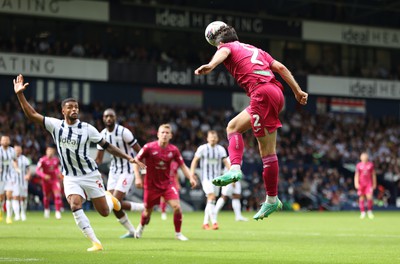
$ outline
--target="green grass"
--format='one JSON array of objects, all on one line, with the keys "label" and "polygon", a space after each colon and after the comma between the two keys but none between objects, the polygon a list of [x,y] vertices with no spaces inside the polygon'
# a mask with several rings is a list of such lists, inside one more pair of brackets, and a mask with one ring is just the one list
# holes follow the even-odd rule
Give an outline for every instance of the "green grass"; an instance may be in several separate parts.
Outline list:
[{"label": "green grass", "polygon": [[[155,212],[149,226],[145,229],[142,239],[118,239],[125,231],[113,216],[104,218],[93,212],[88,213],[92,226],[106,250],[100,252],[85,252],[91,244],[82,234],[76,226],[72,216],[69,212],[64,213],[61,222],[54,219],[44,219],[41,212],[30,212],[26,222],[16,222],[6,226],[4,219],[0,224],[0,263],[105,263],[205,263],[209,264],[230,263],[352,263],[400,263],[400,256],[399,252],[400,238],[399,212],[376,212],[374,220],[360,220],[358,212],[323,213],[317,212],[298,213],[288,212],[275,213],[268,219],[261,221],[235,222],[233,212],[223,212],[219,217],[220,231],[206,231],[201,229],[203,213],[184,213],[183,232],[190,240],[185,242],[175,240],[171,213],[166,221],[161,221],[159,213]],[[130,218],[136,226],[140,215],[129,213]],[[246,212],[245,216],[251,218],[253,214]]]}]

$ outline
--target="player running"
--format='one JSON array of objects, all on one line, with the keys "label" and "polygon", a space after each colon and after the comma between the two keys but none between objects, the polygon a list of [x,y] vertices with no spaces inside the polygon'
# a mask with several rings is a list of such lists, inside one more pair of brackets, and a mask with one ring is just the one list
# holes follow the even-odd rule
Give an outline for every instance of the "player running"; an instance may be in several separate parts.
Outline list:
[{"label": "player running", "polygon": [[222,62],[250,98],[250,105],[229,122],[227,128],[227,134],[229,143],[228,151],[232,166],[228,172],[212,181],[214,185],[223,186],[242,179],[241,165],[243,156],[244,145],[242,134],[251,128],[258,142],[260,155],[263,163],[263,178],[267,196],[259,211],[253,216],[255,220],[262,219],[283,207],[277,196],[278,190],[278,177],[279,167],[276,152],[276,145],[277,129],[282,126],[278,116],[284,105],[283,87],[281,83],[277,81],[273,72],[277,72],[291,88],[297,101],[304,106],[307,102],[308,94],[303,91],[297,83],[291,73],[283,64],[276,60],[268,53],[254,46],[240,42],[234,28],[223,23],[214,33],[208,35],[218,49],[209,63],[201,66],[195,70],[195,75],[205,75],[213,71]]},{"label": "player running", "polygon": [[160,204],[160,197],[164,197],[165,200],[173,210],[173,219],[176,239],[183,241],[189,240],[181,233],[182,217],[182,213],[180,203],[179,193],[176,187],[175,179],[170,176],[171,163],[174,159],[178,163],[184,174],[190,181],[192,188],[196,186],[196,180],[191,174],[184,162],[180,152],[177,147],[169,143],[172,136],[170,124],[162,124],[158,129],[157,136],[159,140],[145,144],[138,154],[134,159],[138,162],[143,161],[147,167],[144,183],[140,174],[138,166],[134,165],[135,171],[135,183],[137,188],[144,188],[144,202],[145,208],[142,214],[141,221],[136,231],[137,238],[141,238],[145,225],[149,224],[150,219],[154,206]]},{"label": "player running", "polygon": [[[128,232],[119,238],[135,238],[135,229],[124,210],[141,211],[144,209],[143,203],[136,203],[129,201],[122,201],[131,187],[134,179],[134,175],[133,166],[126,160],[121,158],[113,157],[111,161],[107,184],[107,190],[109,191],[120,201],[122,209],[118,211],[114,210],[114,213],[120,223]],[[141,148],[137,140],[129,129],[116,123],[116,112],[112,109],[106,109],[103,114],[103,121],[106,127],[100,132],[104,139],[116,145],[121,151],[130,156],[134,157],[135,153],[139,152]],[[104,155],[104,150],[101,146],[97,145],[98,152],[95,160],[97,164],[102,163]]]},{"label": "player running", "polygon": [[[215,210],[216,197],[219,193],[219,187],[212,184],[212,180],[221,175],[222,169],[222,163],[228,169],[230,165],[227,159],[227,154],[225,148],[218,144],[218,134],[214,129],[207,132],[207,143],[199,146],[195,153],[194,157],[191,163],[190,169],[192,177],[195,177],[195,171],[200,161],[200,171],[202,187],[205,194],[206,194],[207,200],[206,206],[204,212],[203,229],[208,230],[212,229],[215,230],[219,229],[217,218],[218,211]],[[210,219],[212,227],[208,224]]]},{"label": "player running", "polygon": [[99,144],[102,148],[107,150],[111,154],[128,160],[132,163],[138,163],[138,166],[145,168],[144,164],[135,160],[130,156],[122,152],[116,147],[105,140],[102,137],[95,127],[85,122],[81,122],[78,118],[79,110],[79,103],[73,98],[66,98],[61,104],[63,119],[60,119],[44,116],[36,112],[26,99],[23,92],[30,83],[24,83],[24,77],[20,74],[13,80],[15,93],[26,116],[30,120],[41,125],[52,135],[53,139],[56,144],[62,167],[64,190],[74,218],[77,225],[84,235],[90,239],[92,243],[92,247],[88,248],[87,251],[98,251],[103,250],[103,246],[95,234],[86,215],[83,210],[82,205],[86,199],[90,199],[98,213],[103,216],[108,216],[113,209],[120,210],[121,206],[118,200],[110,193],[105,191],[102,178],[95,162],[89,155],[89,147],[90,143]]},{"label": "player running", "polygon": [[36,174],[41,177],[42,181],[43,202],[44,210],[44,218],[50,218],[50,201],[53,196],[54,199],[55,213],[55,217],[58,221],[62,218],[61,213],[62,204],[61,191],[61,187],[60,183],[61,179],[60,164],[58,157],[56,157],[56,151],[55,146],[48,146],[46,149],[46,155],[40,158],[37,164],[36,170]]}]

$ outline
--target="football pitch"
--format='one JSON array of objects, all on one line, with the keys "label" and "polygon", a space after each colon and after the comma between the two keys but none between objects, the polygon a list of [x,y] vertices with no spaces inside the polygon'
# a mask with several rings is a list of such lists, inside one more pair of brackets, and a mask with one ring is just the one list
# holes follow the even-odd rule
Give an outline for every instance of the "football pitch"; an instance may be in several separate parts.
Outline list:
[{"label": "football pitch", "polygon": [[[233,212],[225,211],[219,215],[220,230],[201,230],[203,212],[184,213],[182,233],[191,240],[185,242],[174,240],[173,218],[170,212],[166,221],[162,221],[158,212],[154,213],[149,226],[145,228],[142,239],[122,239],[118,237],[126,232],[113,216],[104,218],[93,212],[87,213],[93,227],[105,250],[100,252],[85,252],[91,245],[76,226],[71,213],[65,212],[62,220],[44,219],[42,212],[29,212],[27,221],[6,225],[4,219],[0,224],[0,263],[163,263],[205,263],[209,264],[230,263],[361,263],[400,263],[400,212],[376,212],[373,220],[367,219],[359,220],[359,212],[279,212],[262,221],[235,222]],[[140,214],[129,212],[130,219],[137,226]],[[250,219],[253,213],[244,213]]]}]

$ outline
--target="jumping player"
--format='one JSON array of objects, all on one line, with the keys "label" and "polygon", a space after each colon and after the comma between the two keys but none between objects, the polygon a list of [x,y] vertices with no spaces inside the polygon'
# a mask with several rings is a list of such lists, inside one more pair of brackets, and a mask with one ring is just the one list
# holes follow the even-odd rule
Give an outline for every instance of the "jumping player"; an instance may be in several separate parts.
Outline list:
[{"label": "jumping player", "polygon": [[277,129],[282,126],[278,116],[284,105],[283,86],[275,77],[273,72],[277,72],[291,88],[297,101],[304,106],[307,102],[308,94],[303,91],[297,83],[289,70],[283,64],[276,60],[268,53],[252,45],[241,43],[233,27],[223,24],[212,34],[208,36],[215,44],[218,49],[209,63],[201,66],[195,70],[195,75],[205,75],[213,71],[215,67],[222,63],[246,92],[250,99],[250,105],[229,122],[227,128],[227,134],[229,143],[228,151],[232,166],[228,172],[212,181],[214,185],[224,186],[232,182],[236,182],[242,178],[241,166],[243,155],[244,146],[242,134],[251,128],[258,142],[260,155],[263,163],[263,179],[267,195],[266,202],[262,204],[261,209],[252,217],[257,220],[268,216],[277,210],[282,208],[282,202],[277,198],[278,186],[278,159],[276,153],[276,145]]}]

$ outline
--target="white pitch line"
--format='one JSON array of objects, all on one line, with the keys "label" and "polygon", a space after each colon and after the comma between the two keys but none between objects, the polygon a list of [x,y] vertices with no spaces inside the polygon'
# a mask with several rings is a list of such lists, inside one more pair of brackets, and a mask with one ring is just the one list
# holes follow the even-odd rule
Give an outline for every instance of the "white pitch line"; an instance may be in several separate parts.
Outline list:
[{"label": "white pitch line", "polygon": [[0,257],[0,262],[36,262],[41,260],[42,259],[32,258],[6,258]]}]

